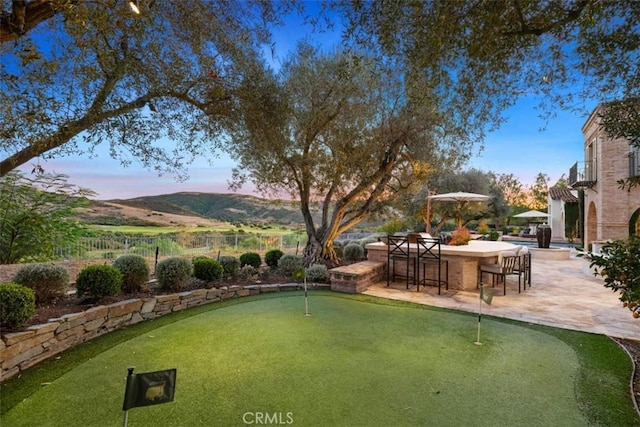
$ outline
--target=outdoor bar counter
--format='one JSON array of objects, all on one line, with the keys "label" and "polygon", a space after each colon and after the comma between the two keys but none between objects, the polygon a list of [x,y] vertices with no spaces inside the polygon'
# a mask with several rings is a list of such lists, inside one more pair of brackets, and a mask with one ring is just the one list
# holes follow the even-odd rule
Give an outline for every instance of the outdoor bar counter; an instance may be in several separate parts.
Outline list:
[{"label": "outdoor bar counter", "polygon": [[[501,241],[477,241],[471,240],[468,245],[458,246],[441,245],[441,254],[442,260],[448,261],[449,267],[449,273],[448,277],[450,290],[475,290],[477,285],[477,274],[479,265],[488,264],[497,262],[499,252],[516,250],[517,245]],[[368,260],[387,262],[387,243],[380,242],[374,242],[366,245]],[[410,244],[410,251],[417,251],[417,244]]]}]

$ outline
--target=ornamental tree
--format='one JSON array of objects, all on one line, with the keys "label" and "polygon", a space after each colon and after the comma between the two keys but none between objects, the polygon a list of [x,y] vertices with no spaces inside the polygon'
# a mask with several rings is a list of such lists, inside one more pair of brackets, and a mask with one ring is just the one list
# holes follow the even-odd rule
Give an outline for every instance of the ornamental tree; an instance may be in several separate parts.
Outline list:
[{"label": "ornamental tree", "polygon": [[628,308],[632,313],[635,318],[640,318],[640,236],[632,236],[627,240],[615,240],[606,244],[602,247],[601,254],[590,254],[591,260],[590,267],[595,267],[595,275],[601,275],[605,282],[604,286],[615,292],[619,292],[623,306]]},{"label": "ornamental tree", "polygon": [[[457,116],[447,114],[446,107],[431,103],[430,95],[425,91],[413,92],[405,84],[404,75],[395,71],[391,64],[375,60],[360,52],[323,52],[302,42],[278,72],[267,68],[255,70],[255,75],[243,82],[250,87],[243,88],[240,108],[243,120],[235,124],[228,147],[240,165],[234,172],[234,187],[250,181],[263,193],[289,194],[294,199],[299,200],[308,238],[304,253],[307,265],[322,259],[334,259],[333,241],[337,236],[359,223],[369,215],[380,210],[398,196],[413,189],[435,165],[455,167],[470,154],[470,148],[477,140],[481,130],[464,125]],[[310,211],[313,204],[320,204],[321,217],[314,217]]]},{"label": "ornamental tree", "polygon": [[23,262],[48,261],[62,256],[56,249],[67,247],[82,235],[83,227],[71,217],[75,208],[83,205],[86,201],[85,196],[93,195],[91,191],[68,184],[66,175],[37,174],[31,178],[13,171],[0,179],[0,264],[7,264]]}]

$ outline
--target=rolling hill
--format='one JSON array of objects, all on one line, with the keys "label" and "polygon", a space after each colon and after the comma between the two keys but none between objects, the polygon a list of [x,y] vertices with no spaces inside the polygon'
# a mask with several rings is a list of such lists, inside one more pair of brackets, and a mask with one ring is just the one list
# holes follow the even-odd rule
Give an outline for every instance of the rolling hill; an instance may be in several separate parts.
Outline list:
[{"label": "rolling hill", "polygon": [[149,211],[208,219],[233,223],[253,224],[257,225],[274,224],[295,227],[303,224],[302,214],[299,209],[299,203],[291,201],[265,199],[249,195],[185,192],[171,194],[141,197],[130,199],[117,199],[104,202],[112,205],[125,206]]}]

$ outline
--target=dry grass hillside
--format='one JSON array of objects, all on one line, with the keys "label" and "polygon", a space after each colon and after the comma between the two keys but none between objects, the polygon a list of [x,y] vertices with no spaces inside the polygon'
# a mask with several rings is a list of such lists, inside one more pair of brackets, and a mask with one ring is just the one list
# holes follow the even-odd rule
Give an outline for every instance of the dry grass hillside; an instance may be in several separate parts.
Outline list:
[{"label": "dry grass hillside", "polygon": [[227,223],[215,219],[207,218],[194,214],[182,214],[163,212],[111,202],[99,201],[92,201],[89,206],[77,209],[77,215],[82,221],[90,224],[113,225],[130,225],[172,227],[185,227],[187,228],[220,226]]}]

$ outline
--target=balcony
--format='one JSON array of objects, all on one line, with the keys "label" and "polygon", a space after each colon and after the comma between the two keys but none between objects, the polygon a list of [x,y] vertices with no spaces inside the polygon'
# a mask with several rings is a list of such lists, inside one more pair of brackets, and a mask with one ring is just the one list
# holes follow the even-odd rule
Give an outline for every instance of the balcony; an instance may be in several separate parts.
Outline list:
[{"label": "balcony", "polygon": [[577,189],[580,188],[591,188],[597,181],[597,176],[596,163],[592,161],[585,161],[583,162],[577,162],[570,168],[569,177],[569,185],[573,188]]},{"label": "balcony", "polygon": [[640,148],[636,148],[630,152],[629,157],[629,178],[640,177]]}]

